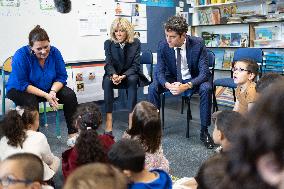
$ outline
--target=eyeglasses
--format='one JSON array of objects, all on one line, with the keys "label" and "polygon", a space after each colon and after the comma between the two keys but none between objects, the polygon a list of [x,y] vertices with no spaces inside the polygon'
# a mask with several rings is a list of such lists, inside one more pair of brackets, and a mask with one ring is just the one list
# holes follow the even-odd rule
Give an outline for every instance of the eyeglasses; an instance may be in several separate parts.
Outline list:
[{"label": "eyeglasses", "polygon": [[236,71],[241,72],[248,71],[249,73],[249,70],[241,68],[237,68],[233,67],[232,70],[234,73]]},{"label": "eyeglasses", "polygon": [[32,183],[34,181],[29,180],[19,179],[15,179],[13,176],[9,175],[7,176],[6,176],[2,178],[0,178],[0,185],[5,186],[3,187],[8,187],[8,186],[13,184],[22,183],[27,185]]}]

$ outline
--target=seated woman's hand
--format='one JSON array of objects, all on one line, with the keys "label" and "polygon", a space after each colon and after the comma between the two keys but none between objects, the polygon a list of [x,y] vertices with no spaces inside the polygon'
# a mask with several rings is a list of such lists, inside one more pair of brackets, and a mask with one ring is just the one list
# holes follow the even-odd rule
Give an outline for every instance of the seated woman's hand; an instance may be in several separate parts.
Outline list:
[{"label": "seated woman's hand", "polygon": [[59,99],[54,96],[54,94],[50,93],[48,93],[45,97],[47,101],[48,101],[51,108],[55,111],[57,110],[59,105],[58,102]]}]

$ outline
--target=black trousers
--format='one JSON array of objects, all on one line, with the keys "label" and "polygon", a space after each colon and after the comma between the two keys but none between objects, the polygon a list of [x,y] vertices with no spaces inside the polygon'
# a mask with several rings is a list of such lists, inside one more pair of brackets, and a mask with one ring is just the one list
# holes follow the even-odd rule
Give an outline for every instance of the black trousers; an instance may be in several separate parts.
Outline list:
[{"label": "black trousers", "polygon": [[[75,112],[78,105],[77,98],[75,92],[71,89],[66,86],[63,86],[57,93],[56,95],[59,100],[59,103],[64,105],[63,108],[65,118],[68,130],[68,134],[76,133],[77,129],[73,127],[72,123],[72,119],[73,115]],[[11,100],[18,106],[26,106],[36,108],[38,111],[39,107],[39,102],[43,102],[47,100],[46,99],[42,97],[37,96],[33,94],[26,92],[19,91],[15,89],[11,89],[7,94],[6,96]]]},{"label": "black trousers", "polygon": [[132,111],[135,106],[137,102],[137,98],[138,80],[138,75],[131,75],[126,78],[118,85],[114,85],[112,81],[108,76],[104,76],[103,81],[104,97],[105,105],[105,109],[106,113],[110,113],[113,111],[114,93],[113,89],[127,89],[128,94],[127,105],[130,112],[132,112]]}]

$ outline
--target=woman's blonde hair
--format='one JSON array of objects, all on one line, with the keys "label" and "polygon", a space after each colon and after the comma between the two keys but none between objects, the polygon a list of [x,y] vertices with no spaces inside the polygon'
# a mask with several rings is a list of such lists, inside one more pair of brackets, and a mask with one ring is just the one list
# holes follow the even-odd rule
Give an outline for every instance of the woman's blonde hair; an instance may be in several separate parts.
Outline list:
[{"label": "woman's blonde hair", "polygon": [[118,18],[117,18],[112,22],[110,30],[110,34],[111,40],[115,42],[115,43],[119,43],[118,42],[115,36],[115,30],[120,26],[122,30],[124,30],[126,33],[126,38],[125,42],[129,43],[133,43],[134,41],[134,30],[133,26],[126,18],[120,17]]}]

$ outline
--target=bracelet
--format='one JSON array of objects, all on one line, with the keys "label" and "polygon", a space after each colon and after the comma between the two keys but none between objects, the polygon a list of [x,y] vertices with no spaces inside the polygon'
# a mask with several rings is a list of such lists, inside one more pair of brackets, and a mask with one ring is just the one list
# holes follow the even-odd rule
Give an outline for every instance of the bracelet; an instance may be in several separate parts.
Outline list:
[{"label": "bracelet", "polygon": [[56,90],[52,89],[49,91],[53,91],[53,92],[57,93]]}]

